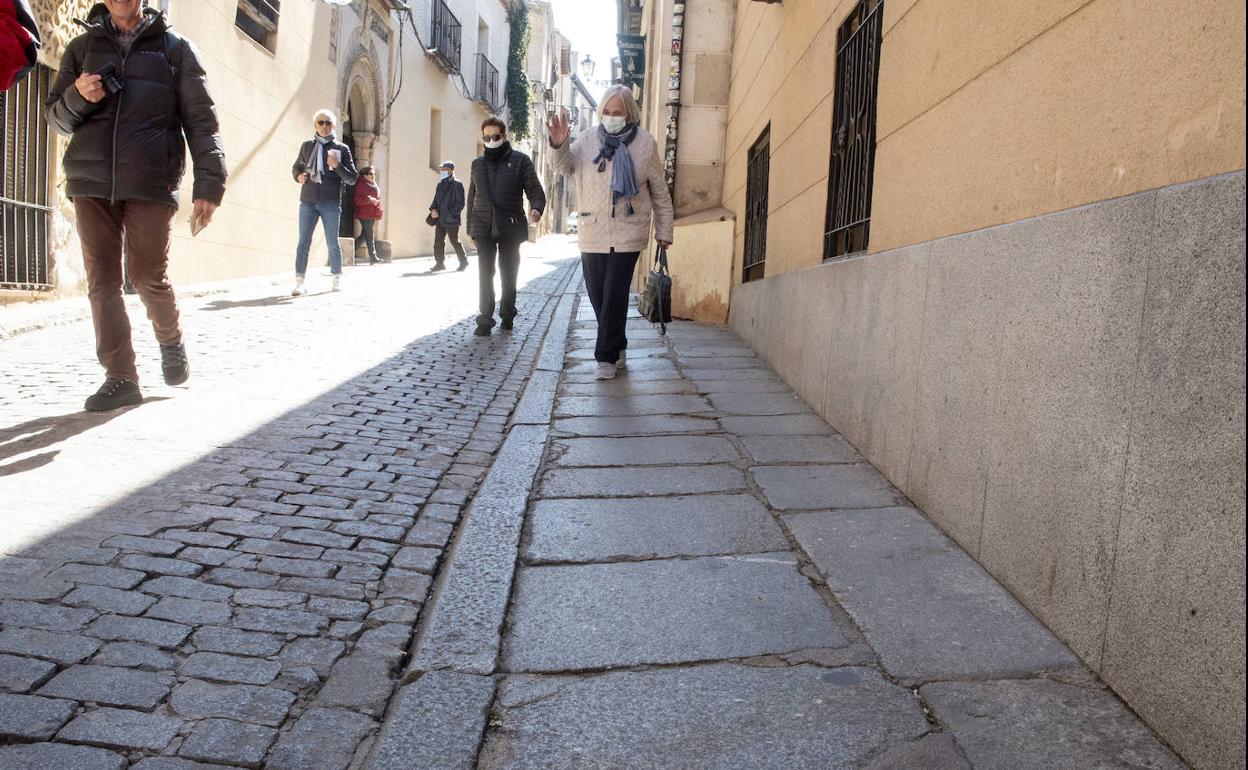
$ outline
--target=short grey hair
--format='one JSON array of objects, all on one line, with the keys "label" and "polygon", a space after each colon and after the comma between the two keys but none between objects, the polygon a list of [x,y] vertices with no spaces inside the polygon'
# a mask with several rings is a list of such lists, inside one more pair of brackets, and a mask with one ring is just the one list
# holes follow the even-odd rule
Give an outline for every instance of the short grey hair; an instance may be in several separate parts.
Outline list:
[{"label": "short grey hair", "polygon": [[615,84],[607,88],[601,99],[598,111],[598,117],[601,122],[606,104],[612,99],[618,96],[624,104],[626,116],[626,120],[630,123],[640,123],[640,111],[630,87],[622,84]]},{"label": "short grey hair", "polygon": [[338,119],[335,113],[328,109],[320,109],[315,114],[313,118],[314,122],[324,117],[329,119],[336,127],[338,124]]}]

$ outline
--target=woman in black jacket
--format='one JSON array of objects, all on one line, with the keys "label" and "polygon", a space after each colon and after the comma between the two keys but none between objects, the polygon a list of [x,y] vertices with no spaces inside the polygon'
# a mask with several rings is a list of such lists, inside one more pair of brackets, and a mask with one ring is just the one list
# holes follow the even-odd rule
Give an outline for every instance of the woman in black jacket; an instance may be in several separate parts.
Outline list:
[{"label": "woman in black jacket", "polygon": [[[494,275],[497,260],[502,286],[499,308],[502,330],[510,330],[517,311],[515,306],[520,244],[528,238],[528,222],[538,223],[546,204],[544,193],[532,162],[528,156],[513,149],[506,138],[506,122],[491,116],[482,123],[482,140],[486,148],[484,154],[473,161],[467,203],[467,232],[476,244],[480,267],[479,275],[480,299],[475,335],[488,336],[495,323],[493,316],[495,306]],[[527,196],[531,210],[526,220],[522,196]]]},{"label": "woman in black jacket", "polygon": [[314,117],[314,138],[303,143],[292,169],[293,178],[301,184],[299,218],[299,237],[296,253],[296,284],[291,295],[298,296],[305,293],[304,284],[311,240],[318,220],[322,223],[330,258],[333,291],[339,291],[342,268],[342,257],[338,237],[341,214],[342,186],[354,184],[359,176],[349,148],[338,141],[335,133],[336,117],[331,111],[322,109]]}]

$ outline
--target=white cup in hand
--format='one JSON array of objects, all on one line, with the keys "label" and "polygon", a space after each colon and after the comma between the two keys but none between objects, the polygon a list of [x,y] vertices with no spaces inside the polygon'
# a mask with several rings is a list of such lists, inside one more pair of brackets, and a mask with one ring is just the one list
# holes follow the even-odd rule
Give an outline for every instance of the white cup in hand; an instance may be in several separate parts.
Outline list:
[{"label": "white cup in hand", "polygon": [[336,149],[329,149],[327,153],[329,168],[334,168],[338,166],[340,162],[340,150]]}]

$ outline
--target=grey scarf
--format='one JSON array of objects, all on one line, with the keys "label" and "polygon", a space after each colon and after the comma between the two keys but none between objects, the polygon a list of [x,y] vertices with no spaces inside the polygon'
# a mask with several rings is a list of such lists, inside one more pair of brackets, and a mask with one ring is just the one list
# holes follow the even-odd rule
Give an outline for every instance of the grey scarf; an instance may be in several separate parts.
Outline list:
[{"label": "grey scarf", "polygon": [[309,164],[308,168],[310,181],[319,184],[322,182],[323,175],[327,170],[326,157],[327,145],[336,140],[336,135],[332,134],[328,137],[321,137],[318,133],[314,138],[318,144],[313,147],[312,156],[309,160]]}]

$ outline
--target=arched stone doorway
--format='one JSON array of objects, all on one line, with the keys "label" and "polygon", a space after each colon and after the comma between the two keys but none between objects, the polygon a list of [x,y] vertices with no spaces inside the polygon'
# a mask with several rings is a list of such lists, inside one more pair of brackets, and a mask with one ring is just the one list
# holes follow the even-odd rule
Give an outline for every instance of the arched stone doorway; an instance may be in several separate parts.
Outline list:
[{"label": "arched stone doorway", "polygon": [[[380,130],[379,121],[381,110],[381,91],[373,51],[356,51],[356,57],[342,83],[339,103],[343,105],[343,133],[342,140],[350,149],[357,166],[375,165],[374,148]],[[356,228],[352,195],[344,195],[340,235],[344,237],[354,237]]]}]

